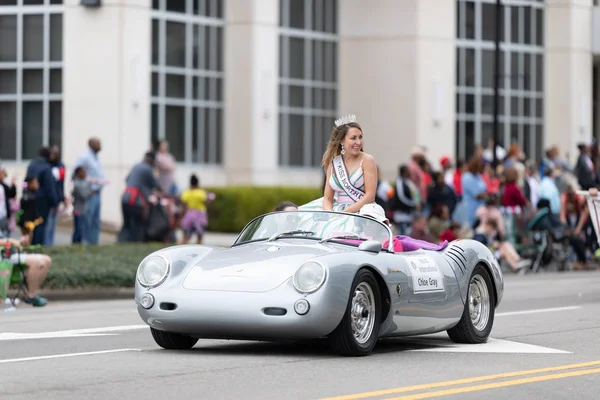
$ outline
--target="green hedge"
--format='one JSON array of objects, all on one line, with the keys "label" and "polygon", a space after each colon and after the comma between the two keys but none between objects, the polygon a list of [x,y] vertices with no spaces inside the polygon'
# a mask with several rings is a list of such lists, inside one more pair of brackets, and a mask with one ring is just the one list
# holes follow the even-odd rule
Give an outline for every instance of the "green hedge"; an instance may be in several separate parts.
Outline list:
[{"label": "green hedge", "polygon": [[[94,246],[76,245],[69,245],[44,248],[41,252],[52,257],[53,263],[42,287],[46,289],[80,288],[89,287],[134,287],[137,268],[142,259],[149,254],[167,245],[161,243],[120,243]],[[322,196],[322,189],[313,187],[252,187],[239,186],[235,187],[218,187],[205,189],[216,194],[217,198],[209,207],[209,231],[239,233],[249,221],[259,215],[270,212],[280,201],[290,201],[298,205],[307,203]]]},{"label": "green hedge", "polygon": [[77,288],[90,287],[133,287],[135,283],[135,278],[138,265],[145,256],[161,248],[167,247],[162,243],[146,243],[140,244],[115,244],[91,246],[75,245],[69,245],[44,248],[41,252],[48,255],[52,258],[52,265],[43,284],[42,288],[51,289]]},{"label": "green hedge", "polygon": [[243,186],[234,186],[232,187],[207,187],[205,190],[215,193],[217,197],[210,205],[208,209],[209,221],[208,230],[218,232],[228,232],[239,233],[250,220],[258,216],[272,211],[275,206],[283,201],[290,201],[298,205],[307,203],[322,196],[322,188],[318,187],[265,187]]}]

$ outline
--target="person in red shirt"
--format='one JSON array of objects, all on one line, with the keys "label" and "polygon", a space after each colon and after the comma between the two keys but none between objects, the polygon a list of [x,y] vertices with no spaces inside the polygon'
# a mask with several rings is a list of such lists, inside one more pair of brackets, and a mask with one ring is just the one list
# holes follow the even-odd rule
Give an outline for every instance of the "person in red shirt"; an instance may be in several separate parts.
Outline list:
[{"label": "person in red shirt", "polygon": [[563,224],[571,228],[575,228],[578,226],[580,219],[583,215],[583,212],[586,206],[586,202],[585,197],[581,195],[577,195],[573,186],[569,185],[566,192],[561,195],[561,202],[560,219]]},{"label": "person in red shirt", "polygon": [[502,198],[502,203],[504,207],[516,208],[519,207],[523,209],[527,206],[528,202],[521,190],[518,186],[517,183],[519,175],[517,169],[514,167],[508,167],[505,172],[505,184],[503,193]]},{"label": "person in red shirt", "polygon": [[451,242],[460,238],[461,238],[461,232],[462,226],[458,223],[451,223],[449,227],[439,235],[439,238],[440,242],[446,241]]},{"label": "person in red shirt", "polygon": [[425,159],[425,154],[421,147],[414,147],[411,152],[411,161],[407,164],[411,174],[410,179],[416,186],[419,190],[422,202],[424,202],[427,197],[427,186],[425,183],[425,178],[424,173],[420,165]]},{"label": "person in red shirt", "polygon": [[429,187],[432,183],[431,168],[430,164],[424,159],[419,162],[419,164],[423,172],[423,183],[426,188],[427,192],[428,192]]},{"label": "person in red shirt", "polygon": [[465,162],[464,160],[459,158],[456,162],[456,166],[453,177],[452,181],[454,190],[457,195],[460,199],[462,196],[462,183],[461,179],[462,175],[466,168],[465,167]]},{"label": "person in red shirt", "polygon": [[487,193],[493,195],[497,194],[500,188],[500,180],[497,175],[493,167],[489,163],[485,163],[484,171],[482,177],[486,184],[487,188]]}]

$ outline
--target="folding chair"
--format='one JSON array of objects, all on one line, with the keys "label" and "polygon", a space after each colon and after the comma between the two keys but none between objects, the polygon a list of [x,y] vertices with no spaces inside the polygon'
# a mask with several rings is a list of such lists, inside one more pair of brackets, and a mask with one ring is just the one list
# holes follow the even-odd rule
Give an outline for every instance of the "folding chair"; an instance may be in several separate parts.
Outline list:
[{"label": "folding chair", "polygon": [[0,258],[0,299],[3,303],[8,297],[8,293],[12,276],[13,266],[8,259]]},{"label": "folding chair", "polygon": [[[26,278],[26,272],[27,268],[25,264],[18,264],[13,266],[13,272],[10,280],[10,284],[8,293],[7,297],[10,301],[13,307],[17,305],[16,301],[21,296],[27,295],[28,290]],[[16,285],[16,291],[10,288]]]},{"label": "folding chair", "polygon": [[[13,265],[9,260],[12,254],[16,249],[17,255],[21,250],[8,246],[1,249],[0,253],[1,257],[0,261],[4,267],[2,270],[8,271],[8,275],[5,279],[8,281],[3,288],[0,286],[0,297],[4,297],[8,299],[14,308],[17,304],[17,300],[20,295],[26,295],[28,290],[27,286],[26,275],[27,266],[24,264],[19,264]],[[9,263],[13,271],[8,267]],[[16,286],[16,290],[12,289]],[[6,290],[6,294],[2,293]]]}]

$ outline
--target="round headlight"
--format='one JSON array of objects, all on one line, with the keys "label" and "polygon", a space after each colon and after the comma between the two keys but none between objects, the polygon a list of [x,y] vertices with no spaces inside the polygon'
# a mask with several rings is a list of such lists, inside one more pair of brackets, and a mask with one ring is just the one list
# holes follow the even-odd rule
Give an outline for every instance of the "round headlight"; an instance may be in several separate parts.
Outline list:
[{"label": "round headlight", "polygon": [[295,273],[293,279],[293,286],[299,291],[305,293],[310,293],[319,289],[324,283],[326,275],[326,271],[323,265],[314,261],[309,261],[302,265]]},{"label": "round headlight", "polygon": [[168,275],[170,266],[168,261],[164,256],[156,255],[152,255],[143,260],[138,268],[137,277],[140,284],[146,287],[155,287],[162,283]]}]

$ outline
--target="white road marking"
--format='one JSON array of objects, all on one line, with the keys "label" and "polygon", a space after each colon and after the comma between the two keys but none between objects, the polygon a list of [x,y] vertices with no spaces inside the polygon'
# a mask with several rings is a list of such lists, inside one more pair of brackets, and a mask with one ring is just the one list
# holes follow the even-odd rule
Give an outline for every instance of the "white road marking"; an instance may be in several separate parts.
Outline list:
[{"label": "white road marking", "polygon": [[498,313],[494,315],[497,317],[508,316],[519,315],[534,314],[550,312],[555,312],[573,310],[582,308],[579,306],[568,306],[566,307],[549,308],[543,309],[538,309],[519,311],[508,312]]},{"label": "white road marking", "polygon": [[39,339],[62,338],[70,338],[96,336],[108,336],[114,335],[116,334],[107,332],[119,332],[135,330],[149,329],[149,325],[127,325],[123,326],[118,326],[70,330],[34,333],[20,333],[10,332],[0,333],[0,341],[15,340]]},{"label": "white road marking", "polygon": [[423,345],[431,345],[431,348],[415,349],[408,351],[423,352],[443,352],[466,353],[491,353],[544,354],[571,354],[570,352],[556,349],[516,342],[504,340],[489,338],[487,343],[479,344],[456,344],[452,342],[448,342],[437,340],[416,340],[412,343]]},{"label": "white road marking", "polygon": [[0,364],[21,362],[42,360],[60,358],[73,357],[91,355],[105,354],[123,352],[129,352],[133,351],[138,352],[143,351],[140,349],[118,349],[114,350],[96,351],[90,352],[74,353],[62,354],[43,356],[31,357],[11,359],[0,360]]}]

